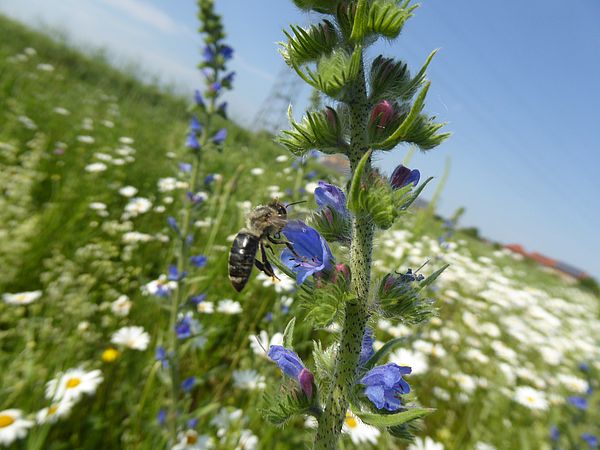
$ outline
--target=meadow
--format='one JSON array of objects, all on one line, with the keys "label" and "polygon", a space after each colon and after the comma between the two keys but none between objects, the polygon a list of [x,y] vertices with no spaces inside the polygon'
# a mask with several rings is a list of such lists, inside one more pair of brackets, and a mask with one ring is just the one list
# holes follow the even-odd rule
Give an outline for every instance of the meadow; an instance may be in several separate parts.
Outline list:
[{"label": "meadow", "polygon": [[[189,162],[185,140],[193,98],[182,98],[114,69],[99,55],[86,55],[0,16],[0,193],[0,398],[0,446],[33,449],[163,449],[167,441],[162,416],[169,387],[164,380],[165,360],[156,352],[168,338],[169,316],[160,289],[168,288],[167,269],[175,257],[168,217],[176,215],[186,198],[185,163]],[[379,277],[390,271],[417,270],[427,276],[446,263],[450,267],[427,289],[438,314],[417,328],[380,319],[373,323],[376,350],[391,338],[398,338],[388,361],[412,367],[408,403],[436,409],[415,426],[416,441],[403,443],[350,415],[345,421],[342,448],[519,450],[598,448],[590,436],[600,436],[600,302],[597,296],[497,246],[475,238],[424,208],[403,217],[401,222],[377,237],[374,266]],[[235,292],[227,276],[229,246],[253,207],[276,197],[286,202],[307,200],[292,210],[293,217],[303,217],[316,205],[313,194],[319,179],[345,186],[348,176],[323,166],[318,155],[297,161],[267,134],[244,129],[227,119],[217,119],[229,132],[221,152],[207,152],[202,161],[203,198],[193,251],[206,257],[206,263],[187,281],[204,296],[193,312],[193,339],[188,341],[182,371],[195,380],[186,392],[186,405],[193,411],[188,432],[173,449],[298,449],[310,445],[312,421],[296,419],[280,428],[264,422],[265,392],[282,382],[281,372],[265,355],[269,345],[282,343],[282,332],[293,315],[297,317],[294,333],[295,350],[309,366],[315,338],[334,344],[338,323],[314,331],[298,298],[295,282],[278,271],[279,282],[256,272],[242,293]],[[81,392],[59,410],[51,401],[63,378],[77,378]]]}]

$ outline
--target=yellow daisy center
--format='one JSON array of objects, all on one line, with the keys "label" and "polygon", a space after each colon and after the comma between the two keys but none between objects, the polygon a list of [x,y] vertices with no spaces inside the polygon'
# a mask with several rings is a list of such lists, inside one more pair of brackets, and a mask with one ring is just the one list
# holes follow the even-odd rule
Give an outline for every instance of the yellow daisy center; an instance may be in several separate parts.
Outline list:
[{"label": "yellow daisy center", "polygon": [[49,416],[55,413],[57,413],[56,412],[58,408],[56,405],[52,405],[48,408],[47,415]]},{"label": "yellow daisy center", "polygon": [[79,378],[75,377],[69,379],[66,384],[67,388],[70,389],[77,387],[81,382],[81,381]]},{"label": "yellow daisy center", "polygon": [[186,443],[189,444],[193,444],[197,443],[198,438],[196,433],[188,433],[186,437]]},{"label": "yellow daisy center", "polygon": [[349,414],[347,414],[346,417],[345,422],[350,428],[354,428],[358,426],[358,423],[355,417]]},{"label": "yellow daisy center", "polygon": [[115,361],[118,357],[119,355],[119,351],[113,348],[108,348],[103,352],[101,357],[102,361],[107,362],[111,362]]},{"label": "yellow daisy center", "polygon": [[535,402],[535,398],[531,396],[529,396],[528,395],[527,400],[529,403],[533,403]]},{"label": "yellow daisy center", "polygon": [[4,428],[9,426],[13,424],[15,421],[15,420],[12,416],[8,415],[0,415],[0,428]]}]

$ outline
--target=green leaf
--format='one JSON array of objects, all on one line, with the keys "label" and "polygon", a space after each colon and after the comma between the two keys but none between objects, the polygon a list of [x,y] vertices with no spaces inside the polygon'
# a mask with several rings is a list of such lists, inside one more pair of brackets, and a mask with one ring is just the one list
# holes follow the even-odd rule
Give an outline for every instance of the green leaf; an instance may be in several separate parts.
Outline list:
[{"label": "green leaf", "polygon": [[359,210],[359,199],[362,180],[363,174],[372,154],[372,150],[368,150],[362,157],[357,166],[354,173],[351,183],[350,189],[348,195],[348,209],[358,214]]},{"label": "green leaf", "polygon": [[354,19],[351,35],[350,37],[351,41],[358,43],[362,42],[366,34],[369,21],[368,13],[369,15],[368,0],[358,0],[358,3],[356,7],[356,13]]},{"label": "green leaf", "polygon": [[380,414],[357,412],[353,411],[362,421],[370,425],[381,428],[396,426],[418,419],[432,413],[436,409],[424,408],[413,408],[399,413],[391,414]]},{"label": "green leaf", "polygon": [[291,26],[291,32],[283,31],[288,39],[288,43],[280,43],[281,46],[280,51],[286,63],[293,67],[294,64],[299,65],[318,60],[321,56],[330,54],[337,43],[337,34],[333,25],[329,21],[325,20],[322,22],[305,29],[298,26]]},{"label": "green leaf", "polygon": [[422,289],[430,285],[450,266],[450,264],[446,264],[439,269],[434,272],[426,278],[420,282],[419,287]]},{"label": "green leaf", "polygon": [[402,343],[407,341],[407,337],[399,337],[393,339],[389,341],[385,344],[365,363],[364,367],[367,371],[374,367],[380,361],[388,354],[398,345]]},{"label": "green leaf", "polygon": [[433,177],[430,177],[422,183],[413,191],[412,189],[412,185],[409,185],[394,192],[394,204],[397,209],[401,211],[407,210],[412,204],[417,199],[424,189],[433,179]]},{"label": "green leaf", "polygon": [[377,0],[371,4],[368,14],[368,24],[365,30],[370,33],[374,33],[385,37],[389,39],[394,39],[399,35],[406,21],[413,15],[412,13],[419,5],[408,7],[408,1],[401,5],[395,0]]},{"label": "green leaf", "polygon": [[283,345],[284,347],[289,349],[293,349],[293,338],[294,328],[296,319],[294,316],[288,323],[284,331],[283,336]]}]

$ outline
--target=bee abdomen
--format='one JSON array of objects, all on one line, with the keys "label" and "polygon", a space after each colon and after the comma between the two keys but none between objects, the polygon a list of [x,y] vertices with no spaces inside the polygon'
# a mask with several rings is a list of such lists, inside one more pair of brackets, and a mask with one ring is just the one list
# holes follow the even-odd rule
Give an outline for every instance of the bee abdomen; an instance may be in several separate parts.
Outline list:
[{"label": "bee abdomen", "polygon": [[259,238],[243,231],[237,234],[233,242],[229,256],[229,263],[228,267],[230,280],[234,288],[239,292],[242,290],[248,281],[252,271],[259,243]]}]

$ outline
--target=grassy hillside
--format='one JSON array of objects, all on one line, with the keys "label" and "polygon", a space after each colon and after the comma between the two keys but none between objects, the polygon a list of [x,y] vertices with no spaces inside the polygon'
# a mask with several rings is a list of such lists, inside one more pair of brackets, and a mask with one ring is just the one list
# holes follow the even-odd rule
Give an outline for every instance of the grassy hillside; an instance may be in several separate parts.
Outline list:
[{"label": "grassy hillside", "polygon": [[[172,260],[167,217],[176,214],[186,192],[180,181],[179,163],[187,161],[184,145],[190,104],[111,68],[103,61],[88,57],[0,16],[3,37],[0,48],[0,294],[40,290],[41,297],[26,307],[0,303],[0,409],[19,408],[32,417],[49,403],[45,398],[45,383],[71,367],[102,371],[103,381],[94,393],[75,405],[69,415],[52,424],[34,426],[14,448],[70,449],[161,448],[166,444],[157,419],[165,393],[154,351],[163,340],[169,323],[161,300],[144,294],[142,287],[165,272]],[[570,404],[569,396],[585,396],[589,386],[597,386],[600,367],[600,307],[595,297],[502,251],[457,232],[449,236],[441,221],[408,216],[404,229],[391,230],[378,237],[376,266],[379,271],[414,269],[431,260],[421,271],[427,275],[446,262],[451,264],[432,291],[440,316],[419,330],[381,320],[375,323],[377,338],[404,337],[406,341],[390,360],[413,367],[411,401],[436,409],[417,432],[451,449],[551,449],[550,426],[555,425],[572,440],[572,448],[586,448],[580,433],[599,433],[598,394],[594,389],[585,412]],[[282,430],[266,425],[259,413],[264,383],[275,385],[281,381],[280,372],[265,357],[252,335],[264,333],[271,337],[283,330],[292,313],[299,316],[294,339],[304,361],[310,361],[312,339],[301,307],[294,302],[294,284],[255,277],[241,295],[234,292],[227,278],[226,260],[231,238],[242,226],[249,208],[276,195],[287,201],[308,199],[294,214],[301,215],[315,205],[310,192],[315,180],[339,181],[312,159],[300,165],[269,139],[224,121],[230,133],[222,153],[206,153],[201,172],[216,175],[205,187],[207,198],[193,251],[207,255],[209,263],[192,282],[215,308],[198,314],[202,330],[186,369],[199,380],[189,399],[197,407],[198,431],[210,436],[217,449],[297,449],[307,442],[306,424],[298,420]],[[152,338],[146,351],[124,350],[113,362],[102,358],[114,332],[124,325],[142,325]],[[377,435],[369,426],[348,421],[345,448],[404,448],[404,444]],[[125,294],[133,304],[127,315],[115,312],[114,301]],[[335,329],[319,330],[320,336],[335,341]],[[222,307],[228,299],[239,302],[239,310]],[[134,198],[139,198],[137,212],[131,213]]]}]

